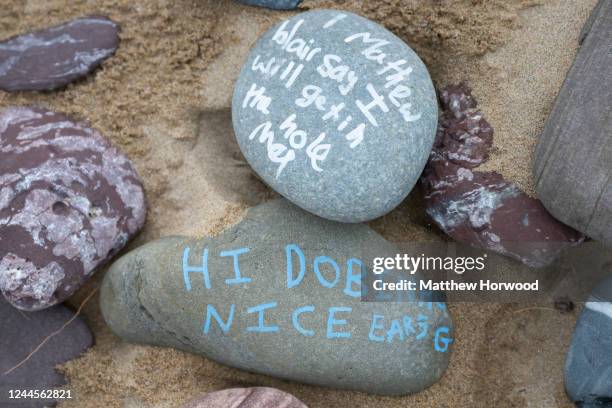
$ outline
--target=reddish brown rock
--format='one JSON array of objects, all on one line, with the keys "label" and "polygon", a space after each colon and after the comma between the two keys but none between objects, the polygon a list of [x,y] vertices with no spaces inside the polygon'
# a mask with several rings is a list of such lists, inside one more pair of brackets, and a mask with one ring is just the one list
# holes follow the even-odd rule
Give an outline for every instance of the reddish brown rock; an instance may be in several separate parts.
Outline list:
[{"label": "reddish brown rock", "polygon": [[440,97],[443,110],[440,119],[433,150],[434,153],[444,153],[443,157],[434,154],[433,159],[448,161],[465,168],[473,168],[486,161],[493,142],[493,130],[480,111],[475,109],[477,105],[476,100],[471,96],[471,92],[465,83],[447,87],[441,92]]},{"label": "reddish brown rock", "polygon": [[468,111],[477,107],[477,102],[471,94],[471,90],[466,82],[460,82],[462,83],[449,85],[440,91],[439,97],[443,110],[443,114],[452,113],[457,118],[461,118]]},{"label": "reddish brown rock", "polygon": [[282,391],[273,388],[261,387],[254,387],[250,388],[240,388],[228,389],[207,394],[184,405],[180,408],[307,408],[307,406],[291,395]]},{"label": "reddish brown rock", "polygon": [[444,110],[441,116],[436,142],[421,180],[425,190],[426,211],[443,231],[456,240],[512,257],[529,266],[540,267],[551,263],[564,248],[583,242],[583,235],[553,218],[539,201],[522,192],[515,184],[505,181],[499,173],[472,171],[487,159],[492,144],[493,130],[479,111],[475,110],[476,104],[467,85],[461,84],[446,88],[441,93],[441,102]]},{"label": "reddish brown rock", "polygon": [[63,115],[39,108],[8,108],[0,112],[0,289],[7,300],[17,307],[26,310],[38,310],[59,303],[74,293],[89,276],[122,248],[143,227],[146,207],[143,188],[129,159],[115,148],[96,131]]},{"label": "reddish brown rock", "polygon": [[74,20],[61,25],[14,37],[0,42],[0,89],[8,91],[41,90],[53,90],[64,86],[88,74],[100,65],[103,61],[114,53],[119,43],[119,26],[106,17],[88,17]]}]

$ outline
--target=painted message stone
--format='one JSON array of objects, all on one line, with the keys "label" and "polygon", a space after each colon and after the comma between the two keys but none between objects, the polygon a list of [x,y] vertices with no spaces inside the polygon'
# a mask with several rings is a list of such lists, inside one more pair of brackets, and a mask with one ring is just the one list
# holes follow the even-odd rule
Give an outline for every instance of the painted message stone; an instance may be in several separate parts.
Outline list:
[{"label": "painted message stone", "polygon": [[105,17],[89,17],[74,20],[57,26],[11,38],[0,43],[0,89],[8,91],[41,90],[51,90],[62,87],[90,73],[115,52],[119,42],[119,27],[116,23]]},{"label": "painted message stone", "polygon": [[414,51],[398,38],[378,24],[351,13],[331,10],[318,10],[300,14],[273,27],[256,44],[243,67],[235,87],[232,106],[233,123],[237,139],[245,158],[257,173],[277,192],[304,209],[327,219],[344,222],[361,222],[384,215],[398,205],[414,186],[425,165],[435,137],[437,120],[437,102],[434,88],[426,68]]},{"label": "painted message stone", "polygon": [[291,10],[296,8],[302,0],[237,0],[241,3],[253,6],[258,6],[263,7],[280,10]]},{"label": "painted message stone", "polygon": [[293,396],[277,389],[265,387],[253,387],[251,388],[238,388],[228,389],[210,393],[195,399],[184,405],[180,408],[225,408],[229,407],[252,408],[307,408],[306,405]]},{"label": "painted message stone", "polygon": [[582,313],[577,323],[566,362],[565,373],[565,384],[568,393],[578,406],[586,408],[607,407],[612,406],[612,355],[610,351],[612,347],[612,278],[609,278],[595,289],[588,300]]},{"label": "painted message stone", "polygon": [[405,394],[421,390],[435,382],[448,366],[453,324],[443,302],[361,302],[361,284],[367,261],[375,256],[393,256],[398,250],[365,225],[330,222],[303,211],[285,200],[277,200],[251,209],[243,221],[216,237],[197,240],[184,237],[171,237],[152,242],[127,254],[113,264],[105,277],[101,291],[101,309],[106,322],[115,333],[127,341],[174,347],[203,355],[216,361],[245,370],[312,384],[392,395]]},{"label": "painted message stone", "polygon": [[19,309],[34,310],[46,308],[62,301],[72,295],[91,274],[121,249],[144,225],[146,207],[143,188],[129,159],[95,130],[64,115],[40,108],[17,107],[0,111],[0,290],[6,299]]},{"label": "painted message stone", "polygon": [[[82,318],[77,317],[62,329],[63,326],[74,317],[74,311],[60,305],[39,312],[31,313],[20,312],[0,297],[0,407],[35,408],[54,406],[56,400],[75,396],[61,391],[47,398],[14,400],[9,404],[9,390],[32,390],[51,390],[66,384],[66,378],[56,370],[56,366],[77,357],[93,344],[93,337]],[[50,338],[33,354],[28,358],[31,352],[53,333],[63,329]]]}]

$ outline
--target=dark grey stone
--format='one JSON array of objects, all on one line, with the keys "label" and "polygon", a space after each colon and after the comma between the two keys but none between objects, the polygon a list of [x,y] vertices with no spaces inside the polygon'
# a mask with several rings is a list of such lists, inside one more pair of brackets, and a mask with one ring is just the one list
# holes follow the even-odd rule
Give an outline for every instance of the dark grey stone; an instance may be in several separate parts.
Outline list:
[{"label": "dark grey stone", "polygon": [[612,278],[609,278],[595,289],[589,298],[578,320],[567,357],[565,369],[565,383],[567,392],[579,408],[603,408],[612,407]]},{"label": "dark grey stone", "polygon": [[237,140],[246,159],[252,167],[272,188],[297,205],[321,217],[342,222],[361,222],[381,216],[395,208],[411,191],[424,167],[435,137],[437,118],[437,104],[435,91],[426,67],[413,50],[397,37],[376,23],[351,13],[331,10],[317,10],[299,14],[275,26],[262,36],[251,51],[236,83],[232,106],[232,117]]},{"label": "dark grey stone", "polygon": [[0,42],[0,89],[8,91],[36,91],[57,89],[85,76],[99,66],[103,61],[114,53],[119,43],[119,26],[106,17],[89,17],[74,20],[57,26],[11,38]]},{"label": "dark grey stone", "polygon": [[253,6],[258,6],[263,7],[280,10],[291,10],[296,8],[300,4],[302,0],[237,0],[241,3]]},{"label": "dark grey stone", "polygon": [[58,330],[73,317],[74,312],[63,306],[57,306],[41,311],[32,313],[19,311],[0,297],[0,407],[30,408],[56,405],[53,400],[8,400],[8,393],[9,389],[28,390],[46,390],[65,385],[67,380],[55,370],[56,366],[77,357],[93,345],[93,337],[82,318],[78,317],[57,334],[51,338],[22,365],[9,373],[5,373],[21,362],[50,335]]},{"label": "dark grey stone", "polygon": [[[127,341],[174,347],[205,356],[221,363],[250,371],[301,382],[382,394],[397,395],[420,391],[438,380],[448,366],[452,336],[452,323],[444,303],[421,302],[361,302],[359,282],[361,269],[356,259],[366,260],[376,256],[393,256],[398,250],[366,226],[359,224],[342,224],[321,219],[298,208],[284,200],[278,200],[252,208],[242,222],[213,238],[197,239],[171,237],[152,242],[127,254],[113,264],[105,277],[101,291],[101,309],[106,322],[115,333]],[[236,280],[235,257],[242,277],[251,280],[240,283]],[[266,309],[260,316],[257,307]],[[303,280],[297,279],[303,269]]]},{"label": "dark grey stone", "polygon": [[129,159],[98,132],[61,114],[39,108],[19,107],[0,110],[0,291],[14,306],[26,310],[38,310],[57,304],[72,295],[91,274],[120,250],[144,225],[146,207],[143,188]]}]

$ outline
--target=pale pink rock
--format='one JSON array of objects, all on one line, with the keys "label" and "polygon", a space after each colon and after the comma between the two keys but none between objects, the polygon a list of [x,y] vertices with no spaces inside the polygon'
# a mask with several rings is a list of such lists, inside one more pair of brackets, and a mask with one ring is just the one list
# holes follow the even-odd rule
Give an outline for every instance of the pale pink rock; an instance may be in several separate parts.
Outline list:
[{"label": "pale pink rock", "polygon": [[253,387],[251,388],[240,388],[228,389],[207,394],[193,400],[182,406],[181,408],[307,408],[307,406],[291,395],[282,391],[273,388],[263,387]]}]

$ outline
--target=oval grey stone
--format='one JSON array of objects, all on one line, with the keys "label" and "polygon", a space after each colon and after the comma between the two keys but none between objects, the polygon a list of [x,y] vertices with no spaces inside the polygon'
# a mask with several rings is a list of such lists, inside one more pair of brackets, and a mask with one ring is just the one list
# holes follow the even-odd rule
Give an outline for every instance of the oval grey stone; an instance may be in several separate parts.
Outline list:
[{"label": "oval grey stone", "polygon": [[233,125],[240,148],[249,164],[272,188],[297,205],[321,217],[342,222],[361,222],[381,216],[395,208],[413,188],[425,165],[435,137],[437,122],[437,102],[434,88],[426,67],[414,51],[393,34],[374,22],[350,13],[331,10],[318,10],[299,14],[273,27],[259,39],[244,64],[235,87],[232,105]]},{"label": "oval grey stone", "polygon": [[390,256],[398,250],[365,225],[335,223],[316,217],[280,199],[251,209],[243,221],[216,237],[197,240],[184,237],[171,237],[152,242],[123,256],[110,267],[101,289],[101,311],[112,331],[127,341],[174,347],[202,355],[224,364],[250,371],[312,384],[390,395],[399,395],[420,391],[439,379],[448,365],[452,338],[452,323],[444,303],[432,302],[361,302],[360,279],[363,271],[358,261],[376,256]]}]

